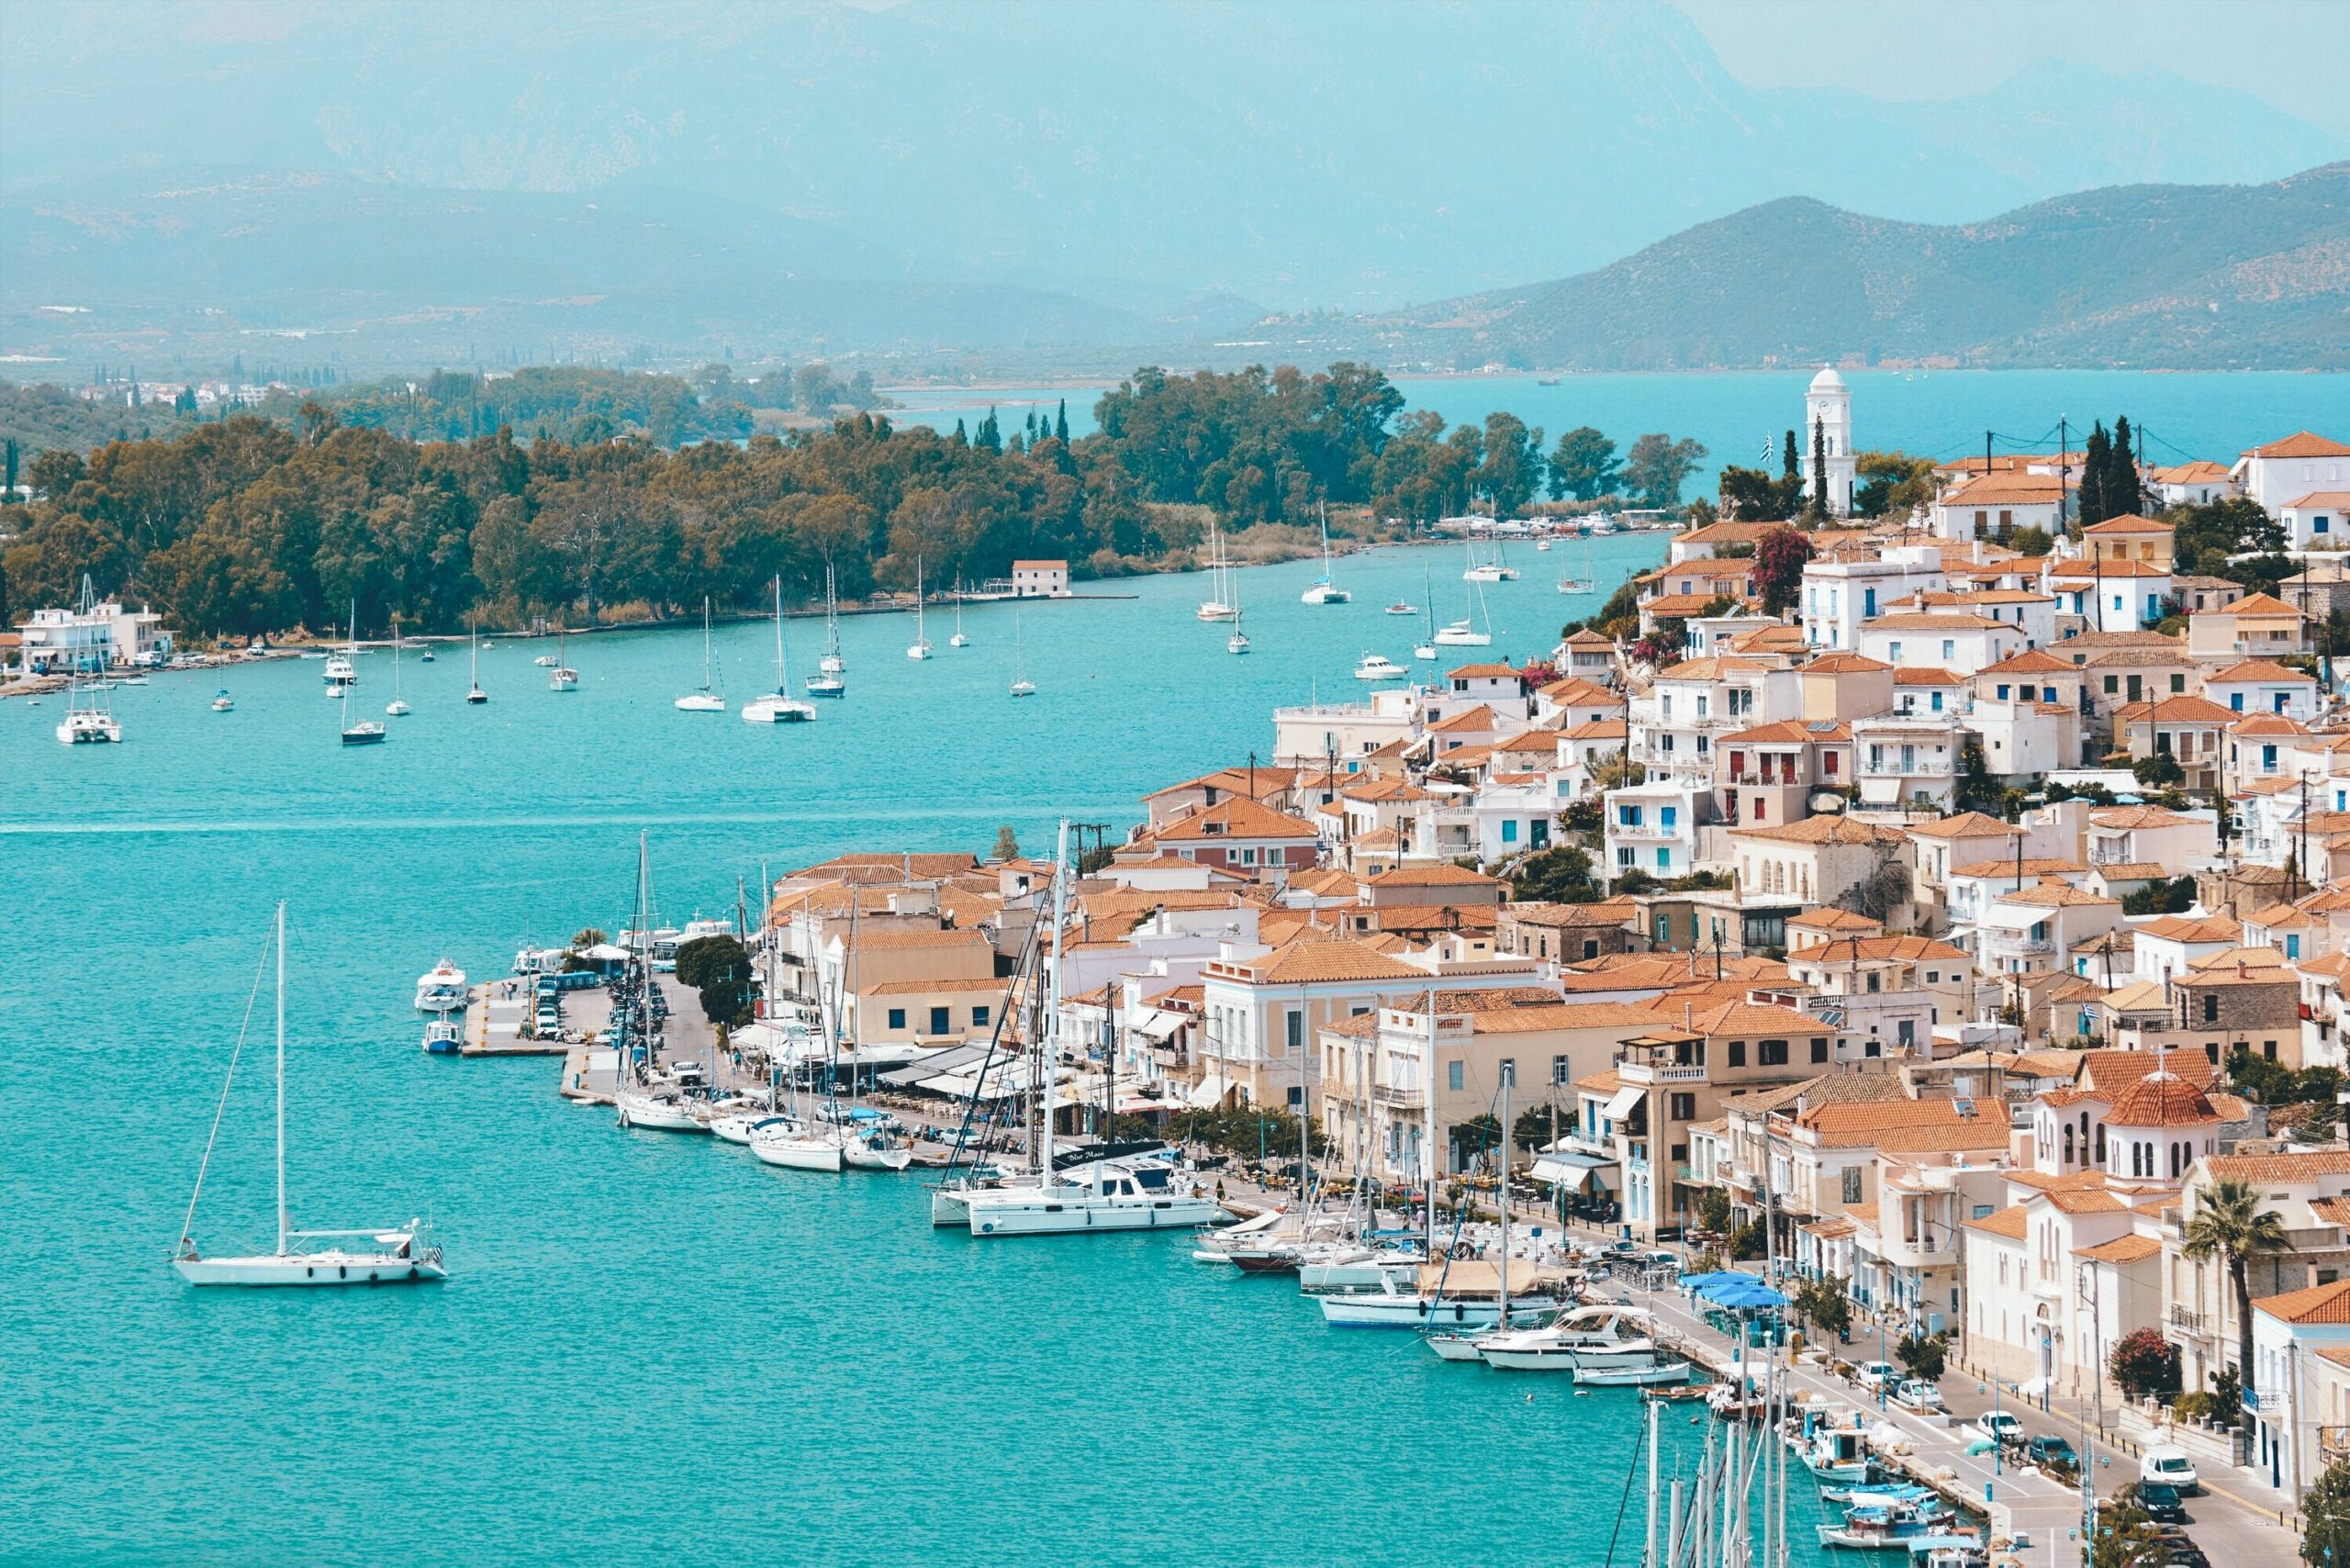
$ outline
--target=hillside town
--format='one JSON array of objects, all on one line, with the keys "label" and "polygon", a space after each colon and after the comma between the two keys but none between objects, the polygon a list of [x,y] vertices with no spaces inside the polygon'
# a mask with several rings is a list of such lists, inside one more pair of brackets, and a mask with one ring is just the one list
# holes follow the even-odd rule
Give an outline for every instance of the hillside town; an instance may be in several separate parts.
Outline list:
[{"label": "hillside town", "polygon": [[[1764,609],[1756,548],[1786,524],[1717,520],[1673,536],[1666,564],[1635,580],[1640,640],[1575,629],[1533,666],[1476,661],[1361,701],[1281,708],[1271,750],[1149,794],[1138,826],[1085,854],[1058,941],[1061,1027],[1125,1116],[1253,1105],[1310,1114],[1336,1167],[1397,1188],[1479,1168],[1500,1082],[1517,1085],[1511,1170],[1547,1210],[1638,1241],[1785,1263],[1801,1281],[1838,1281],[1871,1338],[1945,1336],[1952,1363],[2037,1401],[2095,1406],[2109,1432],[2184,1446],[2209,1475],[2235,1470],[2295,1500],[2350,1449],[2350,1150],[2339,1107],[2350,924],[2350,718],[2316,649],[2343,578],[2324,547],[2350,514],[2350,447],[2304,431],[2218,462],[2143,471],[2149,500],[2246,498],[2281,522],[2299,567],[2275,595],[2177,570],[2172,525],[2136,512],[2075,528],[2078,454],[1954,465],[1918,513],[1853,526],[1850,467],[1836,464],[1785,608]],[[766,913],[781,991],[843,995],[860,1047],[900,1050],[899,1084],[952,1094],[999,1024],[1006,967],[1042,919],[1053,867],[1006,846],[1000,855],[848,855],[777,880]],[[1850,420],[1832,371],[1810,398]],[[2028,526],[2047,532],[2044,554],[2000,543]],[[1653,665],[1640,655],[1671,622],[1678,649]]]}]

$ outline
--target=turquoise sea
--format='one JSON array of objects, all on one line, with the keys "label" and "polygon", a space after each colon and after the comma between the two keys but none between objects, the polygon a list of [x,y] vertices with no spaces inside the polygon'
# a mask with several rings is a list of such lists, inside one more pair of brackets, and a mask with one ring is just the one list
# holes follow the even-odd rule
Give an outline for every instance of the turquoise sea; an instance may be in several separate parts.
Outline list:
[{"label": "turquoise sea", "polygon": [[[2068,420],[2073,449],[2078,450],[2094,420],[2111,427],[2118,414],[2144,428],[2147,461],[2165,465],[2202,457],[2231,465],[2244,448],[2309,428],[2350,440],[2350,375],[2278,373],[2152,373],[2131,371],[1849,371],[1856,442],[1862,450],[1895,449],[1945,461],[1981,454],[1986,430],[1998,453],[2057,450],[2060,420]],[[1783,432],[1804,424],[1803,396],[1813,370],[1698,375],[1592,374],[1547,378],[1522,375],[1393,377],[1410,407],[1434,409],[1453,422],[1480,422],[1490,411],[1508,411],[1546,431],[1550,442],[1581,424],[1600,429],[1623,453],[1639,434],[1654,431],[1699,440],[1711,454],[1684,495],[1711,495],[1720,465],[1767,464],[1775,472]],[[1009,432],[1033,409],[1048,417],[1065,398],[1074,434],[1091,431],[1099,386],[1060,387],[890,389],[890,397],[906,407],[891,418],[949,429],[959,417],[974,427],[990,405]]]},{"label": "turquoise sea", "polygon": [[[173,676],[114,693],[126,744],[69,751],[50,738],[62,704],[0,703],[0,877],[17,917],[16,961],[0,968],[0,1191],[8,1266],[0,1271],[1,1561],[136,1563],[1577,1563],[1626,1562],[1638,1552],[1637,1400],[1438,1363],[1407,1337],[1326,1330],[1291,1282],[1212,1275],[1169,1236],[989,1243],[931,1229],[917,1180],[811,1178],[769,1170],[711,1140],[625,1133],[554,1096],[555,1062],[428,1059],[410,1002],[415,977],[446,954],[477,977],[503,973],[516,947],[620,919],[643,827],[666,919],[732,911],[737,884],[846,848],[986,849],[1002,822],[1043,848],[1055,814],[1126,823],[1145,790],[1269,748],[1273,703],[1343,692],[1365,647],[1405,658],[1418,625],[1380,612],[1434,572],[1439,600],[1461,596],[1457,550],[1391,551],[1340,562],[1352,606],[1308,610],[1304,562],[1241,574],[1257,655],[1235,659],[1192,615],[1199,577],[1103,585],[1137,598],[1042,604],[1020,617],[1035,700],[1010,700],[1011,610],[969,613],[975,646],[908,662],[903,616],[845,622],[851,695],[810,728],[771,729],[670,708],[700,675],[695,631],[573,639],[583,690],[550,694],[530,642],[501,642],[482,658],[488,707],[466,709],[463,648],[402,672],[414,711],[382,748],[344,752],[315,661]],[[456,1276],[443,1288],[341,1293],[191,1293],[166,1267],[275,900],[289,903],[291,1202],[297,1226],[433,1220]],[[266,1242],[272,1200],[265,993],[195,1232],[210,1251]],[[1492,590],[1503,654],[1531,654],[1575,608],[1550,588],[1562,554],[1526,551],[1527,579]],[[767,676],[771,633],[755,623],[720,632],[728,695],[738,702]],[[1653,535],[1598,544],[1601,589],[1661,554]],[[376,712],[391,693],[389,657],[365,654],[360,689]],[[1669,1473],[1700,1438],[1684,1415],[1669,1423]],[[811,622],[793,622],[797,672],[817,652]]]}]

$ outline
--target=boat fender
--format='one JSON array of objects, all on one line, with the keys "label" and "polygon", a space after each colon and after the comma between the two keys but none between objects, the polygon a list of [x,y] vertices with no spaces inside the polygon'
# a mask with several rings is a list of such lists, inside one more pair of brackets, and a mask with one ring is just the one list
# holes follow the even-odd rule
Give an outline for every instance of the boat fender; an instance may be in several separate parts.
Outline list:
[{"label": "boat fender", "polygon": [[347,1266],[338,1266],[338,1274],[339,1278],[348,1278],[348,1271]]},{"label": "boat fender", "polygon": [[408,1279],[414,1280],[419,1277],[419,1271],[415,1266],[411,1265],[408,1271]]}]

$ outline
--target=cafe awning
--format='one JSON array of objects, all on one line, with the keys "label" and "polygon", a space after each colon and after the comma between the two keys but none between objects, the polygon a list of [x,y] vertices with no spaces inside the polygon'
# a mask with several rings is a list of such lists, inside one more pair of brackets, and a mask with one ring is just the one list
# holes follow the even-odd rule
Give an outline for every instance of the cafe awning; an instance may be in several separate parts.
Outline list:
[{"label": "cafe awning", "polygon": [[1197,1085],[1193,1087],[1187,1098],[1190,1105],[1201,1108],[1209,1108],[1220,1105],[1233,1087],[1231,1081],[1220,1073],[1210,1073]]},{"label": "cafe awning", "polygon": [[1628,1114],[1632,1108],[1644,1099],[1646,1092],[1644,1088],[1634,1086],[1620,1089],[1606,1102],[1604,1114],[1611,1121],[1620,1121]]},{"label": "cafe awning", "polygon": [[1538,1157],[1530,1171],[1534,1180],[1563,1186],[1572,1190],[1583,1190],[1594,1182],[1601,1171],[1613,1166],[1615,1161],[1605,1157],[1572,1151],[1562,1151]]}]

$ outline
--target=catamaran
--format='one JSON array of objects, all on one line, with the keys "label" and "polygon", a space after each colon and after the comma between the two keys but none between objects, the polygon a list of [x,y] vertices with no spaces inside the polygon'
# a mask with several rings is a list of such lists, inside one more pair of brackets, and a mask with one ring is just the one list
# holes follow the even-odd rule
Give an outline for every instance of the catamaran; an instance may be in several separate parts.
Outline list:
[{"label": "catamaran", "polygon": [[285,1185],[285,909],[277,907],[273,944],[275,957],[276,1246],[273,1254],[204,1258],[193,1238],[194,1222],[205,1177],[225,1113],[245,1034],[241,1029],[172,1265],[181,1279],[192,1285],[318,1286],[436,1282],[448,1277],[440,1248],[426,1244],[420,1221],[411,1219],[404,1227],[301,1231],[290,1228]]},{"label": "catamaran", "polygon": [[923,582],[923,560],[918,553],[917,563],[917,588],[914,606],[916,614],[916,636],[906,651],[909,659],[926,660],[932,656],[932,646],[925,636],[924,604],[926,596]]},{"label": "catamaran", "polygon": [[704,679],[697,691],[676,699],[673,706],[680,711],[723,712],[726,709],[726,701],[715,687],[711,636],[711,599],[706,594],[704,607],[705,638]]},{"label": "catamaran", "polygon": [[121,730],[106,700],[104,682],[84,682],[77,677],[69,682],[69,712],[54,728],[57,741],[69,745],[121,742]]},{"label": "catamaran", "polygon": [[465,700],[470,705],[485,704],[488,700],[478,680],[478,665],[479,639],[477,623],[469,629],[471,640],[471,670],[469,689]]},{"label": "catamaran", "polygon": [[1324,573],[1301,596],[1302,602],[1311,605],[1342,604],[1350,602],[1351,594],[1335,585],[1326,523],[1326,505],[1324,505],[1321,516],[1321,539]]},{"label": "catamaran", "polygon": [[552,691],[564,692],[576,690],[579,679],[578,672],[568,664],[565,650],[567,638],[567,629],[558,628],[558,651],[549,675],[549,687]]},{"label": "catamaran", "polygon": [[1200,621],[1213,622],[1237,619],[1238,612],[1232,590],[1231,567],[1220,530],[1212,520],[1210,526],[1209,558],[1211,579],[1209,597],[1199,605],[1195,615]]},{"label": "catamaran", "polygon": [[817,714],[811,703],[792,698],[789,693],[787,647],[780,594],[780,575],[774,581],[775,624],[778,664],[778,686],[773,694],[746,702],[740,713],[744,722],[761,723],[812,722]]}]

